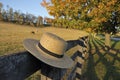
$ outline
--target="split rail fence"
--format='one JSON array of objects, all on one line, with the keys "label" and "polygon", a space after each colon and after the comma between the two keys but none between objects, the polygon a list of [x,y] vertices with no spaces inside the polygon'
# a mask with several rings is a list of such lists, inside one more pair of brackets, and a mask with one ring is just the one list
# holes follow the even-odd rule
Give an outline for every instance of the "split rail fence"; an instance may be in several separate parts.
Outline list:
[{"label": "split rail fence", "polygon": [[[53,67],[48,65],[44,63],[32,56],[29,52],[25,51],[23,52],[15,53],[8,55],[0,56],[0,80],[23,80],[25,79],[37,71],[40,71],[40,80],[81,80],[82,68],[82,64],[84,64],[86,54],[87,56],[88,54],[88,36],[84,36],[86,37],[82,37],[77,40],[71,40],[67,41],[68,43],[67,52],[73,52],[70,54],[68,53],[70,57],[74,60],[75,65],[72,68],[68,69],[62,69]],[[77,49],[73,51],[73,48],[75,48]]]}]

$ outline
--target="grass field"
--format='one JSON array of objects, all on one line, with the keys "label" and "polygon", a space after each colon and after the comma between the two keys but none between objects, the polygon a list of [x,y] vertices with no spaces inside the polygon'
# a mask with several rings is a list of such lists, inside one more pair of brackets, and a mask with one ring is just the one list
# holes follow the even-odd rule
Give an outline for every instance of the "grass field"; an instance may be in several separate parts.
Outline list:
[{"label": "grass field", "polygon": [[[87,80],[120,80],[120,51],[119,53],[120,47],[120,41],[112,41],[111,45],[112,45],[111,49],[107,50],[105,48],[104,44],[104,40],[100,40],[96,38],[91,37],[89,43],[89,48],[90,46],[89,52],[89,56],[87,60],[85,62],[83,70],[83,75],[86,79]],[[78,30],[67,29],[59,28],[49,27],[39,28],[27,26],[14,24],[8,23],[6,23],[0,22],[0,56],[13,53],[25,50],[23,46],[22,41],[27,38],[32,38],[37,39],[39,40],[41,36],[44,32],[50,32],[56,34],[66,40],[71,40],[78,39],[78,38],[83,36],[88,35],[86,32]],[[32,80],[33,77],[29,77],[29,79],[27,80]],[[30,33],[33,31],[36,33],[34,34]],[[119,51],[116,51],[117,50]]]},{"label": "grass field", "polygon": [[[23,46],[23,43],[22,43],[24,39],[29,38],[37,39],[39,40],[41,36],[44,32],[50,32],[55,34],[66,40],[71,40],[78,39],[80,37],[88,35],[86,32],[78,30],[68,29],[58,28],[50,27],[38,28],[29,26],[21,25],[20,25],[9,23],[0,22],[0,56],[14,53],[21,51],[24,51],[25,50]],[[37,73],[34,74],[27,79],[25,80],[32,80],[36,78],[36,75],[40,75],[38,71]],[[30,33],[33,31],[36,33],[34,34]]]},{"label": "grass field", "polygon": [[98,38],[91,37],[89,41],[89,56],[87,60],[85,62],[83,71],[83,75],[86,79],[87,80],[120,80],[120,41],[112,41],[111,44],[111,48],[107,49],[106,49],[104,45],[104,41],[102,40],[96,39]]},{"label": "grass field", "polygon": [[[9,23],[0,22],[0,55],[3,55],[12,53],[21,51],[26,50],[23,47],[22,41],[27,38],[39,39],[37,40],[39,40],[42,34],[42,33],[46,32],[50,32],[56,34],[62,38],[66,40],[78,39],[80,37],[87,35],[87,33],[83,31],[70,29],[57,28],[51,27],[39,28],[33,27],[22,25],[13,24]],[[30,33],[33,31],[36,33],[34,34]]]}]

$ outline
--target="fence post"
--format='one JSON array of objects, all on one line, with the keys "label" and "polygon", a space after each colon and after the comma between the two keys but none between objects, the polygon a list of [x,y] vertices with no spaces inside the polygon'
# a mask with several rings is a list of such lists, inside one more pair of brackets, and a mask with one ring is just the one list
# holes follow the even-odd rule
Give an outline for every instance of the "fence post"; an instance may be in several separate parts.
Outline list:
[{"label": "fence post", "polygon": [[82,44],[80,44],[76,47],[78,47],[77,55],[76,60],[77,58],[77,62],[76,75],[76,80],[80,80],[81,79],[82,71],[82,64],[83,66],[85,59],[86,54],[87,56],[88,48],[88,37],[83,37],[79,39],[80,42],[81,40]]},{"label": "fence post", "polygon": [[61,80],[66,71],[66,69],[62,69],[58,68],[45,64],[44,63],[41,67],[41,80]]},{"label": "fence post", "polygon": [[41,61],[40,61],[31,55],[29,52],[25,51],[26,52],[21,52],[9,55],[3,56],[0,57],[0,80],[23,80],[35,72],[40,69],[41,65]]}]

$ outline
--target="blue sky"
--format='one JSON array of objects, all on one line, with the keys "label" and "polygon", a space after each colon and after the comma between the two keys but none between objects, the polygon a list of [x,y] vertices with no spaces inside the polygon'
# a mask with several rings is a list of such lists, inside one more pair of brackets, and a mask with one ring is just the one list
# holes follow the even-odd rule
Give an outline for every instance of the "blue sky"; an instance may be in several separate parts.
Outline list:
[{"label": "blue sky", "polygon": [[29,13],[34,14],[36,16],[48,17],[52,18],[53,17],[49,15],[46,9],[46,8],[43,7],[39,4],[43,1],[41,0],[0,0],[0,1],[3,5],[3,8],[6,9],[7,9],[7,5],[10,5],[8,6],[13,8],[13,10],[19,10],[24,13],[28,12]]}]

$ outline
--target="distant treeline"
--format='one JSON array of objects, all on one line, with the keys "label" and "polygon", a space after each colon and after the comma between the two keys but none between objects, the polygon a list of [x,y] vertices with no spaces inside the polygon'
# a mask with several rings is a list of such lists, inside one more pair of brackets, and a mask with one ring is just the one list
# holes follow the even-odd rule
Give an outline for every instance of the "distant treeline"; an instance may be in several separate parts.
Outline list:
[{"label": "distant treeline", "polygon": [[40,16],[36,17],[35,15],[28,13],[23,13],[19,11],[21,10],[18,10],[14,11],[12,7],[11,9],[8,5],[7,8],[7,10],[6,10],[2,8],[3,6],[2,2],[1,4],[0,2],[0,20],[2,21],[15,23],[25,25],[29,25],[33,26],[38,27],[45,25],[52,25],[53,19],[46,17],[44,18]]}]

